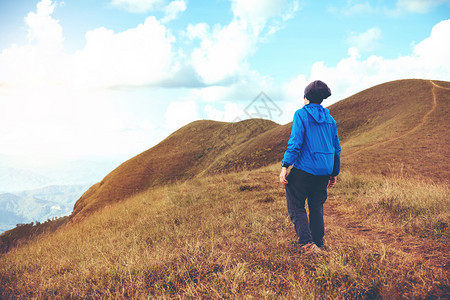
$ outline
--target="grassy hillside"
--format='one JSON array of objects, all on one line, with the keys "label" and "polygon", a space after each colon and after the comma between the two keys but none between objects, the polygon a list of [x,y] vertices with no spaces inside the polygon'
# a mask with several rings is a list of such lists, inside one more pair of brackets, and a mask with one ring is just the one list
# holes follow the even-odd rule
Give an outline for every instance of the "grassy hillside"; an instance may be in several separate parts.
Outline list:
[{"label": "grassy hillside", "polygon": [[52,233],[41,234],[29,243],[13,250],[0,258],[0,298],[242,298],[247,297],[264,298],[415,299],[450,298],[448,260],[450,209],[448,171],[448,105],[450,98],[450,83],[420,80],[400,80],[376,86],[335,104],[330,109],[338,124],[342,146],[342,173],[335,188],[330,190],[325,209],[327,255],[319,257],[303,257],[299,253],[294,229],[287,216],[284,189],[278,182],[279,165],[289,136],[291,124],[278,125],[270,121],[250,120],[237,123],[198,121],[184,127],[156,146],[124,163],[84,194],[75,206],[72,221]]},{"label": "grassy hillside", "polygon": [[449,181],[450,171],[445,165],[450,155],[450,143],[448,138],[450,101],[450,90],[448,82],[444,82],[421,80],[400,80],[379,85],[366,90],[337,103],[330,107],[330,111],[337,121],[343,150],[342,164],[344,168],[350,168],[360,173],[383,174],[402,173],[412,177],[420,177],[436,181]]},{"label": "grassy hillside", "polygon": [[44,222],[29,223],[19,224],[14,228],[5,232],[0,235],[0,255],[7,252],[12,249],[26,243],[31,240],[44,233],[51,233],[55,231],[60,227],[64,225],[69,221],[69,216],[64,217],[56,218],[52,220],[48,220]]},{"label": "grassy hillside", "polygon": [[[87,191],[75,204],[71,221],[78,221],[93,211],[110,204],[126,198],[154,186],[166,184],[173,181],[189,179],[200,173],[204,173],[208,170],[215,171],[223,171],[241,169],[248,166],[240,163],[226,164],[221,163],[221,158],[234,151],[256,138],[262,133],[279,126],[272,121],[257,119],[253,119],[235,123],[229,123],[210,121],[196,121],[178,130],[156,146],[129,160],[121,165],[102,180]],[[253,168],[267,165],[278,160],[279,156],[267,155],[264,160],[254,156]],[[209,167],[214,165],[222,166],[219,168]]]},{"label": "grassy hillside", "polygon": [[355,299],[444,298],[449,295],[448,248],[449,196],[448,187],[416,181],[379,177],[367,177],[343,172],[336,188],[331,190],[326,207],[326,255],[321,257],[304,257],[299,254],[295,233],[286,212],[284,190],[277,181],[278,164],[261,169],[203,177],[151,189],[97,212],[79,224],[67,225],[54,234],[45,236],[0,258],[0,277],[1,295],[5,298],[170,298],[280,298],[285,299],[314,298]]},{"label": "grassy hillside", "polygon": [[[447,139],[450,92],[445,86],[445,82],[435,82],[424,80],[400,80],[378,85],[332,105],[329,110],[337,121],[342,145],[342,168],[352,168],[355,172],[377,174],[406,173],[411,176],[447,181],[450,176],[450,168],[435,168],[450,156],[449,140]],[[161,143],[124,163],[88,191],[77,202],[72,213],[72,222],[81,219],[91,212],[157,185],[165,184],[174,180],[184,180],[199,175],[261,167],[277,161],[281,161],[290,132],[291,123],[281,126],[267,120],[254,119],[235,123],[228,123],[208,121],[197,121],[186,126],[171,135]]]}]

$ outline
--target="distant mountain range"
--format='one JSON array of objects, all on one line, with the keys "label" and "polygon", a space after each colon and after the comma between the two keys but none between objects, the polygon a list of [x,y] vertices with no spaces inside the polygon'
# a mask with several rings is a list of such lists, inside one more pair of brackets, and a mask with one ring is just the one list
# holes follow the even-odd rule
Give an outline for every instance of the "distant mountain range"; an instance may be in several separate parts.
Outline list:
[{"label": "distant mountain range", "polygon": [[42,222],[55,217],[68,216],[71,212],[74,204],[81,196],[92,184],[84,184],[82,185],[60,186],[49,186],[44,188],[25,191],[14,193],[6,193],[0,194],[0,233],[13,228],[18,224],[37,222]]},{"label": "distant mountain range", "polygon": [[72,211],[75,202],[93,183],[98,181],[118,165],[117,161],[102,160],[102,161],[85,160],[65,161],[66,162],[24,159],[0,154],[0,233],[15,227],[19,223],[41,222],[51,218],[69,215]]}]

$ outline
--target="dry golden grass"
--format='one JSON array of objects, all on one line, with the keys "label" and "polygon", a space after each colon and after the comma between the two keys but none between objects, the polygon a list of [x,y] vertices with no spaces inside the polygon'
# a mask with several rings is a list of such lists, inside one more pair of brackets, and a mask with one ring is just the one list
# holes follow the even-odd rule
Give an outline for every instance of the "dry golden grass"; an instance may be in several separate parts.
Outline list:
[{"label": "dry golden grass", "polygon": [[398,166],[402,167],[404,173],[411,177],[427,179],[431,181],[445,181],[449,184],[450,172],[447,161],[450,154],[450,146],[448,136],[448,116],[450,108],[450,89],[445,87],[446,82],[437,82],[425,80],[400,80],[378,85],[341,101],[330,107],[331,112],[337,121],[343,150],[342,163],[343,169],[351,169],[358,173],[391,175],[392,170],[396,171]]},{"label": "dry golden grass", "polygon": [[287,216],[284,190],[278,182],[279,163],[289,136],[291,124],[280,126],[268,121],[250,120],[234,124],[204,121],[195,122],[174,133],[163,142],[123,164],[85,194],[75,205],[73,222],[61,227],[58,231],[41,235],[30,242],[0,257],[0,298],[76,299],[85,298],[228,298],[337,299],[445,299],[450,297],[448,262],[449,235],[448,140],[447,136],[449,92],[450,83],[419,80],[402,80],[376,86],[333,105],[330,109],[338,123],[342,144],[343,171],[325,206],[326,238],[327,254],[319,257],[304,257],[300,255],[294,230]]},{"label": "dry golden grass", "polygon": [[[342,147],[342,167],[360,173],[391,175],[392,165],[402,165],[404,170],[410,177],[421,178],[427,177],[430,181],[450,181],[450,167],[436,168],[449,158],[448,121],[450,90],[445,87],[447,83],[409,79],[389,82],[373,87],[330,106],[331,113],[337,121]],[[235,123],[228,123],[208,121],[197,121],[187,125],[171,135],[161,143],[124,163],[95,185],[80,198],[75,205],[71,220],[79,221],[91,213],[113,202],[119,201],[155,186],[166,184],[174,180],[188,179],[200,175],[228,172],[257,168],[281,161],[289,136],[292,123],[280,126],[268,120],[253,119]]]},{"label": "dry golden grass", "polygon": [[[344,172],[326,204],[326,255],[321,257],[304,257],[300,255],[294,230],[287,216],[283,187],[277,181],[279,166],[276,164],[262,169],[204,177],[152,189],[105,208],[78,224],[69,224],[53,234],[45,235],[27,245],[12,251],[0,258],[0,283],[2,298],[131,298],[135,299],[156,298],[258,298],[311,299],[422,298],[448,295],[448,270],[442,265],[447,258],[448,234],[434,232],[436,217],[443,224],[449,224],[448,187],[419,182],[408,182],[398,179],[359,176]],[[389,214],[383,198],[396,199],[396,212]],[[430,196],[425,209],[423,195]],[[405,226],[405,222],[412,222],[415,226]],[[399,243],[398,236],[405,240]]]},{"label": "dry golden grass", "polygon": [[252,164],[245,166],[239,162],[230,163],[228,160],[221,162],[227,157],[243,146],[267,131],[280,126],[270,120],[253,119],[235,123],[228,123],[202,120],[191,123],[178,130],[154,147],[125,162],[109,174],[99,183],[90,188],[76,203],[70,221],[79,221],[91,213],[105,206],[144,191],[151,187],[167,184],[172,181],[189,179],[201,173],[222,171],[233,171],[244,167],[253,168],[264,166],[279,160],[279,156],[282,151],[281,143],[276,147],[268,149],[259,149],[253,148],[249,155],[258,150],[259,157],[263,153],[267,152],[264,158],[260,157]]},{"label": "dry golden grass", "polygon": [[50,233],[56,231],[60,227],[64,225],[68,222],[69,218],[68,216],[59,218],[55,218],[42,223],[36,222],[34,225],[33,222],[26,224],[18,224],[14,229],[6,231],[0,235],[0,255],[7,252],[14,247],[18,247],[23,244],[27,242],[44,233]]}]

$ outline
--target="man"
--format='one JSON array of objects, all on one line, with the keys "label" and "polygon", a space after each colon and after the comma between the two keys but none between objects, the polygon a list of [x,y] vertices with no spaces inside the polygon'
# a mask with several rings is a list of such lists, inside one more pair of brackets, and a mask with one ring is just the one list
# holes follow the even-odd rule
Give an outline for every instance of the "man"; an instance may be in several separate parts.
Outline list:
[{"label": "man", "polygon": [[[322,107],[321,102],[332,94],[325,82],[318,80],[309,84],[304,90],[304,106],[295,112],[291,133],[283,160],[280,176],[280,182],[285,185],[288,213],[298,236],[302,253],[309,253],[320,252],[323,245],[324,230],[323,205],[327,198],[327,189],[334,186],[340,170],[340,155],[341,149],[337,131],[336,122],[330,114],[328,109]],[[309,221],[305,208],[305,201],[308,197]],[[292,168],[288,175],[288,167],[292,165]]]}]

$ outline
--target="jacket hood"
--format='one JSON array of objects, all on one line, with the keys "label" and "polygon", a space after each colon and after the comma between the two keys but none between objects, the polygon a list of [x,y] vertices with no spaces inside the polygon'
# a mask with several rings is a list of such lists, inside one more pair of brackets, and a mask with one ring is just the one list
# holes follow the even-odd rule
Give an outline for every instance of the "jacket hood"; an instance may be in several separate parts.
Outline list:
[{"label": "jacket hood", "polygon": [[322,105],[311,103],[312,104],[305,105],[304,108],[308,113],[308,114],[312,116],[317,123],[323,123],[327,121],[330,116],[329,111],[328,109],[323,107]]}]

